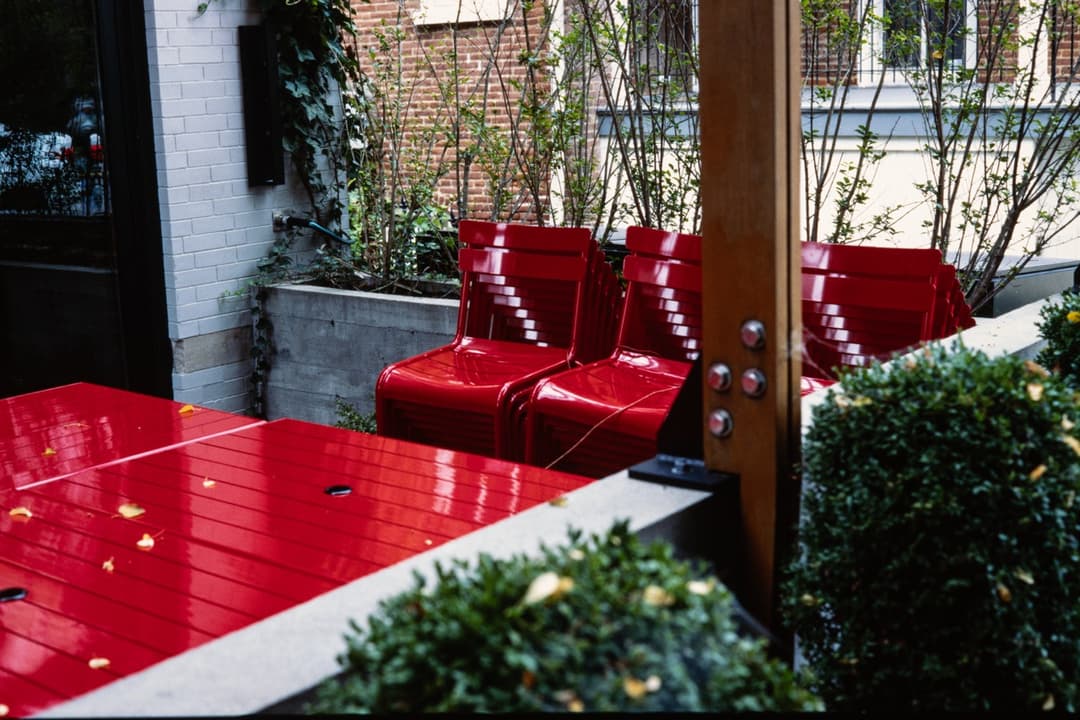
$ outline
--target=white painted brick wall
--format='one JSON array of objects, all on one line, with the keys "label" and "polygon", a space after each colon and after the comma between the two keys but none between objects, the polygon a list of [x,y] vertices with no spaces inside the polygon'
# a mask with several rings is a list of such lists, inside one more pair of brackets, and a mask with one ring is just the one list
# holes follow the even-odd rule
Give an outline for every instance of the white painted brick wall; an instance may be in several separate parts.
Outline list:
[{"label": "white painted brick wall", "polygon": [[[257,273],[256,263],[266,255],[274,239],[271,223],[274,209],[307,207],[299,187],[247,187],[237,26],[258,23],[261,19],[252,0],[231,0],[213,3],[202,17],[195,15],[196,0],[147,0],[146,15],[159,194],[161,210],[169,333],[173,342],[250,326],[248,283]],[[239,412],[249,408],[250,359],[246,357],[223,357],[220,365],[187,372],[174,367],[173,384],[175,399]]]}]

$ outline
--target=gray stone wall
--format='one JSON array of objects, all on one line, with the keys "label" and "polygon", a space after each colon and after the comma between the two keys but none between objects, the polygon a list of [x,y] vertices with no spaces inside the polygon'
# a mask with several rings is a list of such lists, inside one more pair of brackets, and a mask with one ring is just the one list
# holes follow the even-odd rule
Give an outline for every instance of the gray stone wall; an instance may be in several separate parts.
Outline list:
[{"label": "gray stone wall", "polygon": [[266,312],[272,326],[271,337],[272,348],[265,400],[268,419],[289,417],[332,425],[336,420],[335,397],[340,397],[363,413],[373,412],[375,384],[382,369],[387,365],[449,342],[455,332],[458,300],[412,298],[301,285],[281,285],[268,288]]}]

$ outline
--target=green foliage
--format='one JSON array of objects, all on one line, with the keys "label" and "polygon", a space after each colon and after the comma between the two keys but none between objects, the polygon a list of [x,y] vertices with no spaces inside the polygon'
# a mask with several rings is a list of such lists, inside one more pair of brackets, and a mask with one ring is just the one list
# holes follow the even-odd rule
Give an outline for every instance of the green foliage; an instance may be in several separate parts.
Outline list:
[{"label": "green foliage", "polygon": [[585,539],[571,530],[569,545],[542,549],[542,557],[499,560],[482,553],[473,567],[462,561],[437,568],[437,581],[431,588],[418,574],[413,588],[381,604],[364,629],[353,623],[346,654],[339,658],[347,672],[322,687],[312,710],[324,713],[365,712],[458,712],[744,710],[819,710],[819,702],[798,686],[787,666],[766,656],[763,642],[738,635],[730,593],[713,579],[703,579],[689,565],[675,560],[668,544],[643,545],[621,522],[606,534]]},{"label": "green foliage", "polygon": [[1080,384],[1080,292],[1066,291],[1059,300],[1051,301],[1040,310],[1040,320],[1037,324],[1040,334],[1048,343],[1038,356],[1038,362],[1060,374],[1069,382],[1075,386]]},{"label": "green foliage", "polygon": [[337,419],[334,426],[341,428],[374,435],[377,431],[376,421],[374,413],[364,414],[359,412],[356,408],[339,397],[335,399]]},{"label": "green foliage", "polygon": [[[357,58],[349,52],[344,37],[355,36],[350,0],[307,0],[303,1],[260,0],[259,6],[265,20],[275,30],[282,109],[283,144],[308,195],[314,214],[321,224],[337,229],[345,209],[337,187],[346,159],[346,138],[335,110],[335,95],[358,77]],[[211,2],[199,2],[196,9],[200,15],[206,12]]]},{"label": "green foliage", "polygon": [[[1075,102],[1078,73],[1045,67],[1045,58],[1060,58],[1071,28],[1080,17],[1080,7],[1072,1],[1014,2],[995,0],[923,0],[880,4],[854,4],[845,0],[801,0],[806,84],[802,160],[807,181],[804,193],[807,240],[855,242],[891,232],[894,218],[912,213],[921,219],[928,247],[940,249],[956,266],[968,302],[977,309],[1008,284],[1031,258],[1039,255],[1080,219],[1076,176],[1080,165],[1080,105]],[[890,206],[864,222],[856,212],[868,204],[874,185],[873,170],[882,159],[889,139],[872,132],[884,78],[902,80],[917,107],[926,173],[912,183],[921,200],[909,206]],[[856,151],[841,147],[841,118],[860,126]],[[1021,257],[1010,272],[1000,272],[1008,254]],[[852,14],[852,6],[863,7],[861,15]]]},{"label": "green foliage", "polygon": [[[886,74],[882,73],[870,83],[854,82],[875,33],[880,32],[884,22],[874,11],[873,3],[865,3],[859,13],[852,12],[850,4],[844,0],[801,0],[801,25],[805,64],[803,75],[803,116],[805,121],[800,140],[800,159],[807,181],[802,188],[805,220],[805,237],[808,241],[847,243],[870,241],[882,236],[894,234],[893,224],[900,207],[888,206],[864,220],[861,212],[869,203],[876,167],[886,155],[885,146],[888,140],[872,130]],[[842,118],[857,112],[847,106],[854,88],[870,91],[870,98],[856,132],[859,141],[854,153],[839,151],[839,141],[845,131]],[[830,204],[832,209],[831,221],[825,217]]]},{"label": "green foliage", "polygon": [[806,484],[799,553],[784,588],[786,612],[829,710],[1077,710],[1080,673],[1080,504],[1074,502],[1080,486],[1078,399],[1071,388],[1036,365],[1010,356],[993,358],[961,347],[925,349],[917,361],[896,361],[890,370],[878,365],[844,375],[842,386],[817,407],[804,446]]}]

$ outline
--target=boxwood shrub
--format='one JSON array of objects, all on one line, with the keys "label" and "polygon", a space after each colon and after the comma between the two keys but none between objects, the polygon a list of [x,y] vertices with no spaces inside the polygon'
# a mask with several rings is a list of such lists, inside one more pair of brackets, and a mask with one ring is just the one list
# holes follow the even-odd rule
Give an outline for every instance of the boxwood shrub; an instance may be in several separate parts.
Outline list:
[{"label": "boxwood shrub", "polygon": [[1080,292],[1065,291],[1060,298],[1045,305],[1040,311],[1040,320],[1037,325],[1041,335],[1048,343],[1037,357],[1038,362],[1060,374],[1074,386],[1080,384]]},{"label": "boxwood shrub", "polygon": [[1077,395],[1066,384],[1036,364],[1011,357],[992,358],[959,346],[921,350],[917,360],[896,360],[890,370],[879,365],[848,374],[816,409],[804,447],[806,478],[799,554],[784,589],[786,611],[816,680],[815,687],[831,710],[1077,710],[1080,673],[1080,501],[1080,480]]},{"label": "boxwood shrub", "polygon": [[571,530],[569,544],[543,549],[540,557],[517,556],[503,561],[482,553],[474,565],[463,562],[437,567],[437,581],[430,588],[418,574],[412,589],[382,603],[363,628],[354,622],[347,637],[347,652],[339,658],[345,673],[321,687],[310,711],[331,713],[374,712],[461,712],[725,710],[804,710],[820,708],[820,703],[797,684],[789,667],[766,655],[764,640],[744,637],[737,631],[731,594],[721,585],[674,558],[670,546],[660,543],[644,545],[621,522],[606,534],[585,539]]}]

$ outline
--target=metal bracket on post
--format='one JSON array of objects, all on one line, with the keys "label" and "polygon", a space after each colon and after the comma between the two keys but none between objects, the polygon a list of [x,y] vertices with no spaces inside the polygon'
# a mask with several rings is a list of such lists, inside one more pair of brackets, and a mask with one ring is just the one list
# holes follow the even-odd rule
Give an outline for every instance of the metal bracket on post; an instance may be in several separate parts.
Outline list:
[{"label": "metal bracket on post", "polygon": [[704,461],[704,449],[701,422],[703,413],[701,356],[697,355],[687,376],[658,433],[657,440],[658,454],[652,458],[632,466],[628,471],[631,478],[673,486],[716,492],[738,482],[738,475],[708,469]]}]

